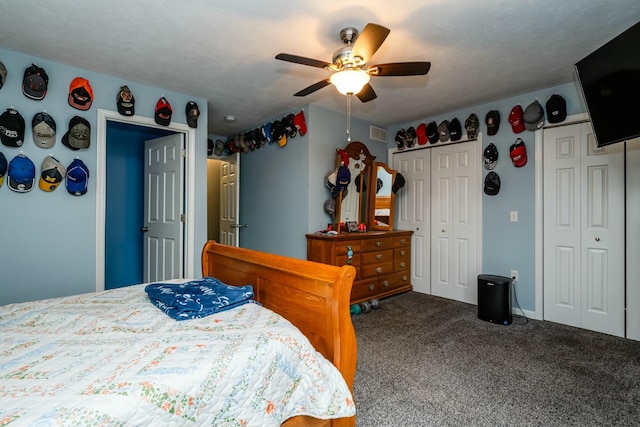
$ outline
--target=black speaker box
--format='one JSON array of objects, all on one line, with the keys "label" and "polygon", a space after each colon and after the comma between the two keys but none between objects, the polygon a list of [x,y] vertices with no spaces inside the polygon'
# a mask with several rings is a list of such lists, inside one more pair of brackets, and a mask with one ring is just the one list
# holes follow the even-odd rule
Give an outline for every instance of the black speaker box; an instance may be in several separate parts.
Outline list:
[{"label": "black speaker box", "polygon": [[508,325],[512,323],[511,282],[510,277],[482,274],[478,276],[477,292],[478,290],[478,318],[490,322],[499,324]]}]

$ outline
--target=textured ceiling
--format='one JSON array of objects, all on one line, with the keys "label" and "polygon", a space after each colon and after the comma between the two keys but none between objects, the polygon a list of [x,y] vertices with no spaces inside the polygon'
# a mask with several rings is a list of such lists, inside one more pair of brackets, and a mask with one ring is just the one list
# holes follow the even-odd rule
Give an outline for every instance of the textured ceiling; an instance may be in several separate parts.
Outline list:
[{"label": "textured ceiling", "polygon": [[[283,113],[294,110],[309,102],[337,111],[345,111],[346,100],[332,85],[301,99],[292,94],[330,75],[330,71],[274,60],[276,54],[283,52],[330,62],[334,51],[342,46],[338,36],[341,29],[350,26],[361,29],[370,21],[390,28],[392,32],[368,64],[408,61],[431,61],[433,67],[427,76],[405,77],[374,77],[371,83],[379,97],[365,105],[354,98],[352,115],[383,127],[427,117],[576,80],[572,64],[640,20],[640,0],[406,0],[398,3],[385,0],[316,1],[306,0],[254,1],[191,0],[179,2],[142,0],[79,1],[3,0],[0,6],[0,47],[141,83],[208,99],[208,133],[226,136],[254,126]],[[236,123],[224,121],[226,114],[238,117]]]}]

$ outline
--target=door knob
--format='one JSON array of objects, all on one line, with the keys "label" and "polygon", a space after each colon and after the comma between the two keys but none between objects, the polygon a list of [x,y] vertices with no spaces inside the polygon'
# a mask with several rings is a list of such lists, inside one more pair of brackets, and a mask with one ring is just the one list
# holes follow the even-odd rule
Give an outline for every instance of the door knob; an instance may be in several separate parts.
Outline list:
[{"label": "door knob", "polygon": [[141,231],[144,232],[148,232],[149,230],[150,229],[146,226],[142,227],[141,226]]},{"label": "door knob", "polygon": [[599,239],[601,238],[597,237],[596,236],[595,241],[599,242],[601,240]]}]

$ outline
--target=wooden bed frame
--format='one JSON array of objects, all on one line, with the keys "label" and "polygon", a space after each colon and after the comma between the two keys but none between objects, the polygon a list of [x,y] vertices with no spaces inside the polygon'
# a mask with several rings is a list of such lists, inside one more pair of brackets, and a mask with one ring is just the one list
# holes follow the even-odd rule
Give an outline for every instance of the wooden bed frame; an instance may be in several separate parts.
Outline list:
[{"label": "wooden bed frame", "polygon": [[[354,266],[339,267],[309,261],[220,244],[209,240],[202,250],[202,275],[215,277],[228,284],[237,285],[252,284],[254,291],[255,299],[263,305],[286,318],[306,335],[314,347],[338,368],[352,392],[356,365],[356,340],[349,309],[351,289],[356,274]],[[355,426],[355,417],[332,420],[323,420],[307,417],[295,417],[286,421],[282,426]]]}]

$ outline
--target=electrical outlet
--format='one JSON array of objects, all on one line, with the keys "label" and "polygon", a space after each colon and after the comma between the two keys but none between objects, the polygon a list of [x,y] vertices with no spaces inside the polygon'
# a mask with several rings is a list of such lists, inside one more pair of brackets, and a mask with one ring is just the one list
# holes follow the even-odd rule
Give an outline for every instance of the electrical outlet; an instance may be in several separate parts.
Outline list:
[{"label": "electrical outlet", "polygon": [[511,270],[511,279],[515,282],[517,282],[519,278],[519,272],[516,270]]}]

